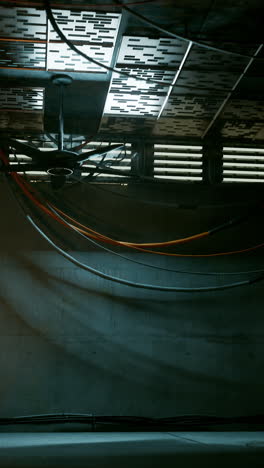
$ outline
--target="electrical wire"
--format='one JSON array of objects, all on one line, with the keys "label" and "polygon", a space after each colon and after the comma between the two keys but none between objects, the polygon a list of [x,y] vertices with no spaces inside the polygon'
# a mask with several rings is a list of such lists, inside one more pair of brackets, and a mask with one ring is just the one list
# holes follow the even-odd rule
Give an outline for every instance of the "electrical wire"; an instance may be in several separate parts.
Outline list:
[{"label": "electrical wire", "polygon": [[116,252],[108,248],[89,238],[73,226],[68,223],[58,212],[54,207],[47,203],[47,206],[71,228],[80,236],[84,238],[97,247],[109,253],[134,263],[140,265],[159,270],[191,275],[212,276],[242,275],[247,274],[253,274],[264,273],[264,270],[257,270],[234,272],[202,272],[192,271],[178,270],[167,268],[165,268],[138,261],[126,256]]},{"label": "electrical wire", "polygon": [[175,427],[179,429],[187,430],[196,430],[200,427],[208,427],[220,425],[231,425],[235,424],[248,425],[264,425],[264,415],[260,414],[241,416],[232,416],[226,417],[211,415],[181,415],[169,417],[153,417],[118,415],[99,415],[80,413],[73,413],[67,412],[65,413],[37,414],[0,418],[0,425],[35,424],[47,424],[78,423],[91,425],[93,430],[105,424],[120,425],[129,426],[142,428],[143,427],[154,429]]},{"label": "electrical wire", "polygon": [[[84,270],[89,272],[104,279],[120,284],[133,287],[142,289],[155,290],[165,292],[185,292],[183,293],[195,292],[199,293],[206,292],[218,291],[253,284],[264,279],[264,274],[258,277],[251,280],[247,280],[239,282],[231,283],[219,286],[215,286],[194,288],[171,287],[165,286],[159,286],[151,284],[145,283],[139,283],[127,280],[121,278],[106,274],[79,261],[57,245],[48,237],[34,221],[31,216],[24,212],[26,218],[39,233],[55,250],[72,263]],[[12,175],[14,180],[18,182],[17,178]]]},{"label": "electrical wire", "polygon": [[[236,272],[202,272],[194,271],[178,270],[167,268],[162,267],[155,265],[139,261],[126,256],[112,250],[112,249],[108,248],[89,238],[76,229],[73,225],[72,227],[63,217],[64,222],[66,222],[78,235],[87,240],[98,248],[126,260],[136,264],[158,270],[176,273],[183,274],[191,275],[208,276],[230,276],[239,275],[264,273],[264,269],[253,270]],[[58,215],[56,216],[62,216],[47,202],[48,207]]]},{"label": "electrical wire", "polygon": [[[77,8],[106,7],[115,7],[117,6],[125,10],[130,14],[136,17],[141,21],[149,25],[163,33],[177,39],[187,42],[191,42],[196,45],[200,47],[215,51],[240,57],[249,59],[254,57],[254,60],[264,60],[264,59],[224,49],[217,47],[211,46],[202,42],[182,36],[172,32],[164,28],[160,25],[141,14],[135,11],[130,9],[129,6],[138,6],[150,3],[158,2],[160,0],[140,0],[131,2],[125,4],[119,0],[118,1],[104,4],[90,4],[86,5],[78,4],[80,5],[74,4],[58,4],[52,3],[53,8]],[[0,0],[1,3],[9,3],[25,5],[34,6],[42,6],[43,3],[37,2],[30,2],[14,0]],[[117,73],[121,73],[117,70],[112,69],[111,71],[115,71]],[[99,65],[103,67],[103,63]],[[167,84],[166,86],[172,86]]]},{"label": "electrical wire", "polygon": [[236,52],[209,45],[202,42],[179,35],[162,27],[162,26],[155,22],[149,19],[143,15],[133,10],[128,7],[120,0],[116,0],[116,3],[131,15],[135,16],[141,21],[149,25],[163,33],[179,40],[187,42],[191,42],[199,47],[204,48],[218,52],[231,55],[236,56],[243,58],[250,59],[264,60],[264,58],[257,58],[254,56],[243,54]]},{"label": "electrical wire", "polygon": [[[116,3],[116,5],[114,2],[101,4],[88,4],[87,2],[84,4],[65,4],[52,2],[52,6],[55,8],[81,8],[85,9],[93,7],[95,8],[100,7],[116,7],[116,6],[120,8],[120,5]],[[37,2],[18,0],[0,0],[0,3],[10,4],[14,4],[16,7],[16,4],[20,5],[31,6],[42,6],[44,2]],[[150,3],[158,2],[161,0],[137,0],[139,1],[134,1],[127,3],[127,5],[132,6],[139,6],[144,5]]]},{"label": "electrical wire", "polygon": [[[189,242],[193,240],[207,236],[209,233],[208,231],[184,238],[165,242],[145,243],[133,243],[122,241],[118,241],[95,231],[80,223],[69,216],[63,213],[66,217],[85,230],[89,232],[89,235],[100,240],[111,243],[115,245],[131,246],[136,247],[147,247],[169,246]],[[19,178],[17,174],[13,173],[13,177],[25,194],[36,204],[47,214],[49,214],[53,217],[51,212],[31,194],[23,181]],[[8,164],[8,159],[4,161]],[[61,211],[58,209],[59,213]],[[60,220],[61,224],[63,222]],[[83,231],[85,234],[87,233]]]},{"label": "electrical wire", "polygon": [[86,146],[86,145],[90,143],[95,135],[93,135],[88,138],[90,139],[87,139],[82,143],[77,146],[76,146],[72,148],[71,147],[71,151],[75,152],[80,150]]},{"label": "electrical wire", "polygon": [[[230,255],[247,252],[255,250],[264,246],[264,243],[251,247],[244,249],[226,252],[215,253],[207,254],[182,254],[163,252],[150,250],[142,248],[132,244],[121,244],[117,241],[109,237],[103,235],[83,225],[58,209],[59,208],[53,207],[57,210],[67,218],[71,220],[84,229],[80,229],[76,225],[75,228],[84,234],[84,235],[102,242],[107,242],[114,245],[122,245],[137,250],[144,252],[167,256],[180,257],[192,257],[196,258],[221,256]],[[21,182],[17,181],[20,186],[24,192],[29,198],[47,214],[51,215],[51,216],[65,226],[67,226],[65,222],[55,216],[55,218],[51,211],[34,198],[25,188]],[[223,225],[211,231],[216,232],[223,228]],[[225,223],[225,225],[232,225],[232,219],[231,222]],[[71,223],[70,225],[72,228],[73,226]],[[191,236],[192,238],[195,236]]]},{"label": "electrical wire", "polygon": [[[91,183],[84,178],[77,181],[83,184],[96,192],[98,190],[107,194],[111,194],[120,198],[124,198],[128,200],[132,200],[134,204],[135,203],[158,206],[169,208],[186,209],[191,209],[198,208],[200,204],[192,204],[188,205],[183,203],[173,203],[158,201],[142,198],[138,198],[138,194],[134,196],[130,194],[121,193],[110,189],[109,188],[105,188],[100,185]],[[230,206],[230,204],[221,204],[221,207],[226,206]],[[69,188],[76,183],[69,185]],[[241,207],[241,202],[237,204]],[[213,206],[208,204],[203,206]]]},{"label": "electrical wire", "polygon": [[[205,91],[204,87],[181,85],[177,83],[169,83],[140,77],[140,76],[123,71],[106,65],[101,62],[99,62],[79,49],[67,38],[59,27],[56,21],[51,8],[50,4],[50,0],[44,0],[46,13],[49,20],[53,28],[63,42],[67,44],[70,49],[90,62],[108,71],[114,72],[120,75],[140,81],[147,82],[165,87],[172,87],[179,86],[177,87],[199,90]],[[214,95],[218,93],[223,94],[223,91],[214,89],[212,88]],[[211,89],[206,88],[207,92]],[[224,91],[226,94],[226,88]]]},{"label": "electrical wire", "polygon": [[148,247],[169,246],[176,245],[192,241],[201,238],[205,237],[209,234],[209,230],[195,235],[180,239],[173,240],[171,241],[151,243],[134,243],[116,240],[102,234],[80,223],[68,215],[62,212],[60,209],[56,208],[58,212],[62,214],[71,221],[82,228],[89,230],[89,231],[103,239],[109,240],[113,241],[119,245],[125,246],[140,247]]},{"label": "electrical wire", "polygon": [[[171,253],[151,250],[141,247],[137,244],[127,243],[116,241],[95,231],[88,228],[57,208],[55,206],[54,208],[77,225],[85,229],[88,229],[93,235],[97,235],[99,241],[107,242],[111,243],[115,245],[120,245],[132,248],[139,251],[144,252],[167,256],[180,257],[196,257],[200,258],[207,257],[223,256],[249,252],[263,247],[264,243],[259,244],[245,249],[223,252],[207,254],[185,254]],[[245,216],[241,217],[234,218],[228,222],[221,225],[215,228],[208,232],[208,234],[217,232],[224,229],[225,227],[229,227],[235,224],[245,218]],[[195,239],[194,235],[184,239],[189,241]],[[80,231],[87,235],[85,231],[81,229]],[[70,224],[71,228],[74,225]],[[181,242],[183,239],[179,239]],[[206,237],[200,235],[202,237]]]},{"label": "electrical wire", "polygon": [[[201,257],[210,257],[231,255],[253,251],[264,246],[264,243],[263,243],[244,249],[232,251],[207,254],[180,254],[149,250],[138,246],[141,245],[145,246],[148,245],[175,245],[175,243],[180,243],[196,239],[219,231],[227,227],[231,226],[245,218],[245,216],[232,219],[232,220],[206,232],[197,235],[182,239],[178,239],[174,241],[169,241],[166,243],[150,243],[136,244],[118,241],[102,234],[83,225],[66,214],[62,212],[64,216],[74,222],[77,226],[74,227],[87,236],[97,240],[115,245],[124,246],[137,250],[154,254],[159,255],[178,257],[194,257],[192,258]],[[44,205],[37,199],[33,195],[28,188],[28,187],[21,177],[14,173],[12,173],[12,177],[20,187],[26,196],[37,206],[43,211],[64,226],[68,228],[67,224],[55,215],[49,208]],[[2,158],[5,163],[9,162],[2,152]]]},{"label": "electrical wire", "polygon": [[[72,222],[84,229],[99,237],[100,239],[104,239],[118,245],[135,248],[139,250],[146,251],[153,253],[163,254],[159,252],[141,249],[141,247],[149,247],[162,245],[167,246],[175,245],[184,243],[201,238],[206,237],[220,231],[233,226],[243,221],[254,213],[253,207],[250,212],[245,215],[232,218],[232,219],[208,231],[203,232],[192,236],[171,241],[158,243],[135,243],[120,241],[118,241],[102,234],[84,225],[68,215],[61,210],[51,204],[51,206],[57,210],[61,214]],[[225,255],[228,253],[224,253],[208,254],[208,256]],[[182,254],[174,254],[164,253],[165,255],[182,256]],[[248,249],[244,249],[243,252],[246,251],[254,250],[256,246]],[[242,251],[234,251],[231,253],[237,253]],[[264,245],[260,244],[257,248]],[[207,256],[206,254],[201,256]],[[189,255],[192,256],[197,256],[195,255]]]},{"label": "electrical wire", "polygon": [[161,286],[145,283],[140,283],[127,280],[104,273],[78,260],[60,247],[51,240],[41,229],[32,218],[31,216],[27,215],[26,216],[27,219],[40,235],[61,255],[72,263],[84,270],[89,272],[103,279],[127,286],[133,287],[135,288],[153,290],[163,292],[171,292],[194,293],[198,293],[219,291],[248,285],[256,283],[263,280],[264,276],[262,275],[252,280],[248,280],[244,281],[217,286],[205,287],[193,288],[171,287],[165,286]]},{"label": "electrical wire", "polygon": [[[110,160],[105,161],[105,159],[107,155],[107,153],[104,154],[99,162],[99,163],[96,164],[96,168],[87,176],[85,178],[89,180],[94,179],[102,174],[103,173],[99,171],[101,171],[111,163],[120,164],[123,160],[127,158],[126,147],[125,143],[124,142],[124,146],[116,157]],[[86,166],[83,166],[83,168],[88,168],[87,164]],[[82,180],[75,179],[79,182]],[[123,152],[124,152],[124,156],[121,156]],[[127,174],[123,174],[124,178]],[[73,173],[73,178],[75,178]],[[97,171],[98,169],[98,173],[96,173]]]}]

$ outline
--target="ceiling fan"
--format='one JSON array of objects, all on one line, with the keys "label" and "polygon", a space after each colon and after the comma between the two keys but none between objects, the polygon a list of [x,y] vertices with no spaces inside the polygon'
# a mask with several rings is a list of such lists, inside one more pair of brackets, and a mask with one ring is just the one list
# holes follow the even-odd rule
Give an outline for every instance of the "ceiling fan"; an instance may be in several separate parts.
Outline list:
[{"label": "ceiling fan", "polygon": [[[22,154],[31,158],[33,162],[20,164],[4,165],[0,165],[0,172],[44,171],[50,175],[51,184],[54,189],[58,189],[64,186],[68,177],[72,175],[76,178],[80,177],[82,164],[92,156],[103,156],[112,151],[123,147],[123,144],[115,144],[101,147],[95,150],[82,153],[68,150],[64,148],[64,115],[63,106],[64,88],[72,83],[72,78],[64,74],[58,74],[53,76],[51,80],[54,85],[58,86],[59,90],[59,119],[58,140],[57,149],[46,152],[15,139],[4,139],[4,145],[12,148]],[[119,171],[115,171],[110,168],[100,166],[100,165],[91,165],[90,174],[99,173],[121,174]]]}]

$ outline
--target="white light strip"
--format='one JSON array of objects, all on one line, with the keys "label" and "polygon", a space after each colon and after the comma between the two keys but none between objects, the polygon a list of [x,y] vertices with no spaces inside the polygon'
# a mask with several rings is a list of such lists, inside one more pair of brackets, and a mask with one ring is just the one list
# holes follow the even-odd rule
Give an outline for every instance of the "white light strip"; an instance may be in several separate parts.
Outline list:
[{"label": "white light strip", "polygon": [[168,176],[156,175],[153,177],[161,179],[176,180],[183,181],[181,180],[197,181],[201,181],[202,179],[202,177],[183,176]]},{"label": "white light strip", "polygon": [[154,148],[165,148],[176,149],[197,150],[202,150],[203,148],[203,146],[183,145],[165,144],[154,144]]},{"label": "white light strip", "polygon": [[187,58],[191,49],[193,43],[191,40],[188,45],[187,49],[180,64],[179,68],[172,82],[172,84],[168,89],[167,94],[162,105],[158,115],[157,117],[157,121],[159,119],[167,103],[172,91],[173,87],[175,84],[179,76]]},{"label": "white light strip", "polygon": [[[131,147],[131,143],[125,143],[125,144],[121,142],[115,142],[109,143],[109,141],[92,141],[88,143],[87,143],[86,147],[99,146],[109,145],[114,144],[118,144],[122,145],[126,147]],[[80,142],[80,144],[85,142],[83,141],[84,142]]]},{"label": "white light strip", "polygon": [[224,152],[229,151],[239,152],[243,154],[244,153],[250,152],[257,153],[264,153],[264,148],[252,148],[234,147],[223,147],[223,150]]},{"label": "white light strip", "polygon": [[154,173],[166,172],[167,174],[168,172],[175,173],[186,173],[190,172],[191,173],[195,173],[199,174],[203,171],[201,169],[189,168],[176,168],[161,167],[157,168],[154,168]]},{"label": "white light strip", "polygon": [[[94,177],[96,178],[100,177],[107,178],[122,178],[126,175],[125,174],[123,175],[107,174],[96,174],[95,172]],[[89,171],[88,173],[86,172],[82,172],[81,175],[84,176],[85,176],[89,175]]]},{"label": "white light strip", "polygon": [[225,183],[232,182],[232,183],[237,182],[257,183],[263,183],[264,181],[264,179],[253,179],[239,178],[235,178],[227,177],[223,179],[224,184]]},{"label": "white light strip", "polygon": [[226,167],[241,168],[245,168],[249,169],[252,168],[257,168],[264,169],[264,164],[250,163],[236,163],[238,162],[232,163],[228,162],[224,162],[223,165],[224,169]]},{"label": "white light strip", "polygon": [[158,165],[162,164],[170,166],[176,166],[174,165],[185,166],[200,166],[202,165],[202,161],[189,161],[165,160],[163,159],[159,160],[155,159],[154,161],[154,165]]},{"label": "white light strip", "polygon": [[223,182],[258,183],[264,183],[264,148],[230,147],[223,147]]},{"label": "white light strip", "polygon": [[223,156],[223,160],[228,160],[241,161],[241,162],[245,160],[247,161],[251,161],[252,163],[255,161],[263,161],[264,163],[264,156],[248,155],[249,156],[232,155],[228,154]]},{"label": "white light strip", "polygon": [[202,158],[202,154],[200,153],[184,153],[172,152],[154,151],[154,156],[160,156],[172,158],[178,157],[189,158],[189,157],[198,159]]},{"label": "white light strip", "polygon": [[45,176],[49,177],[47,173],[48,172],[40,171],[26,171],[24,172],[18,172],[16,173],[21,175],[25,174],[31,176]]},{"label": "white light strip", "polygon": [[234,174],[243,175],[254,175],[256,176],[261,175],[259,176],[264,177],[264,171],[249,171],[231,170],[224,170],[223,173],[225,174],[229,174],[236,175]]}]

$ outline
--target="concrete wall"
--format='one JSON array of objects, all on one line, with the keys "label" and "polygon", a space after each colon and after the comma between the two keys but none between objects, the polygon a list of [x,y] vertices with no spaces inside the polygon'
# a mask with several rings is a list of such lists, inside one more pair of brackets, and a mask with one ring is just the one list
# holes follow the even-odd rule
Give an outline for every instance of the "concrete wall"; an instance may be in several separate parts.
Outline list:
[{"label": "concrete wall", "polygon": [[[226,291],[201,294],[164,293],[140,290],[117,285],[95,277],[79,269],[53,251],[26,221],[3,183],[0,183],[0,211],[1,215],[0,252],[0,417],[49,412],[83,412],[97,414],[167,416],[190,413],[202,413],[224,415],[264,412],[263,392],[264,388],[263,359],[263,283]],[[201,208],[168,208],[131,202],[127,199],[98,191],[85,192],[81,188],[79,193],[69,190],[61,199],[62,203],[69,203],[81,212],[90,212],[94,225],[129,238],[158,239],[176,237],[212,226],[243,210],[248,196],[239,194],[229,209],[226,201],[202,194],[203,204]],[[64,236],[78,258],[105,272],[136,281],[154,282],[167,285],[180,284],[187,286],[218,284],[232,281],[232,277],[216,278],[188,276],[148,269],[96,250],[59,230],[58,236]],[[260,250],[248,255],[213,259],[173,259],[145,256],[140,259],[172,268],[181,268],[206,271],[232,271],[257,267],[261,268],[263,257]],[[182,247],[182,251],[214,250],[254,244],[262,237],[259,218],[256,218],[209,241],[202,241],[192,247]],[[152,192],[147,196],[161,200],[165,196]],[[176,202],[180,197],[174,192],[166,195]],[[128,253],[136,258],[140,255]]]}]

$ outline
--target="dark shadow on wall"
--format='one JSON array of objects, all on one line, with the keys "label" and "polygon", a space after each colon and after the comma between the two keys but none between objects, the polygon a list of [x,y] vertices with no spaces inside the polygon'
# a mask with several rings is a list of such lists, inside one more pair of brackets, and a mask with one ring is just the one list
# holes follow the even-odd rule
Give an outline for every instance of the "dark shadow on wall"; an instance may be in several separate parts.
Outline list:
[{"label": "dark shadow on wall", "polygon": [[[130,414],[151,414],[155,411],[170,416],[169,407],[174,414],[190,410],[213,412],[222,411],[243,411],[261,404],[264,384],[259,378],[259,370],[262,365],[260,354],[263,350],[264,336],[262,329],[263,319],[258,307],[253,308],[250,299],[259,291],[258,286],[250,286],[250,290],[214,295],[169,295],[157,293],[132,294],[129,288],[113,288],[101,280],[86,287],[76,268],[51,268],[52,274],[47,272],[38,264],[24,255],[17,255],[15,274],[17,279],[16,296],[12,293],[12,287],[1,286],[5,311],[20,318],[38,338],[42,338],[46,345],[50,344],[49,359],[55,353],[57,360],[54,369],[62,367],[53,377],[59,381],[59,387],[75,373],[81,373],[81,382],[72,385],[76,396],[91,391],[90,379],[92,379],[94,405],[101,408],[108,402],[108,413],[122,414],[127,407]],[[40,359],[40,367],[45,359],[45,351],[37,349],[36,358]],[[243,320],[241,315],[251,313],[251,321]],[[249,395],[254,395],[254,401],[249,402]],[[15,358],[19,366],[19,354]]]}]

